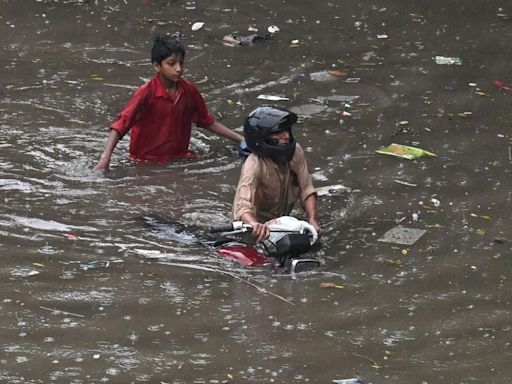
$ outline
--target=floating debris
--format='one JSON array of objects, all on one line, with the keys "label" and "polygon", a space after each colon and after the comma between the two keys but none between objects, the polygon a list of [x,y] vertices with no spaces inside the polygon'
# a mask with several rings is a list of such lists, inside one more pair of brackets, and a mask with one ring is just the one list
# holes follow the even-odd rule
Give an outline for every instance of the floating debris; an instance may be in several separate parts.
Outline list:
[{"label": "floating debris", "polygon": [[269,41],[273,35],[270,34],[266,34],[262,36],[255,34],[250,35],[246,36],[241,36],[229,34],[223,37],[223,44],[228,46],[251,45],[257,42],[265,41]]},{"label": "floating debris", "polygon": [[455,57],[435,56],[435,60],[436,64],[443,65],[459,65],[459,66],[463,64],[463,60],[461,58]]},{"label": "floating debris", "polygon": [[311,80],[314,81],[321,82],[332,81],[336,80],[339,76],[336,74],[330,73],[333,71],[331,70],[324,70],[322,71],[314,72],[309,75]]},{"label": "floating debris", "polygon": [[308,118],[313,116],[314,115],[319,114],[325,112],[328,108],[327,106],[314,104],[303,104],[305,105],[295,106],[290,108],[290,112],[291,111],[295,113],[301,117]]},{"label": "floating debris", "polygon": [[22,268],[18,269],[11,271],[10,275],[13,277],[24,278],[36,275],[38,275],[40,272],[36,270],[32,269],[25,268]]},{"label": "floating debris", "polygon": [[203,27],[205,23],[203,22],[196,22],[192,25],[191,30],[193,31],[197,31]]},{"label": "floating debris", "polygon": [[279,27],[275,25],[272,25],[267,28],[267,29],[269,33],[274,34],[280,31]]},{"label": "floating debris", "polygon": [[262,94],[262,95],[257,96],[257,99],[271,101],[286,101],[290,100],[289,98],[281,96],[273,95]]},{"label": "floating debris", "polygon": [[336,184],[338,185],[333,185],[316,188],[317,195],[320,196],[329,196],[338,195],[344,193],[348,193],[352,192],[352,188],[344,186],[340,184]]},{"label": "floating debris", "polygon": [[422,229],[410,228],[398,225],[385,233],[378,241],[382,242],[393,243],[403,245],[412,245],[422,237],[427,231]]},{"label": "floating debris", "polygon": [[493,81],[494,86],[499,89],[508,92],[512,92],[512,86],[510,85],[505,84],[503,81],[502,81],[497,80]]},{"label": "floating debris", "polygon": [[424,156],[437,156],[437,155],[429,151],[414,147],[393,143],[386,147],[382,147],[375,152],[379,154],[389,155],[406,159],[411,160]]},{"label": "floating debris", "polygon": [[335,384],[363,384],[363,382],[356,378],[351,378],[347,379],[336,379],[332,380],[332,383]]},{"label": "floating debris", "polygon": [[97,269],[108,268],[110,265],[110,261],[93,261],[95,262],[80,263],[79,265],[80,269],[85,270]]}]

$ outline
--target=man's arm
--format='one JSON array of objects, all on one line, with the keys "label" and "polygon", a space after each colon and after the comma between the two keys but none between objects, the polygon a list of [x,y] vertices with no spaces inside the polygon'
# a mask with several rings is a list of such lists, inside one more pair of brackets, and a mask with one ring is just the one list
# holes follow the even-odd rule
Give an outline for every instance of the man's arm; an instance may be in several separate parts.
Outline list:
[{"label": "man's arm", "polygon": [[114,129],[111,129],[106,143],[103,152],[97,165],[93,168],[93,172],[104,171],[102,172],[108,171],[112,153],[115,148],[121,137],[121,134]]},{"label": "man's arm", "polygon": [[244,140],[244,137],[238,133],[230,129],[223,124],[216,120],[209,126],[206,129],[220,136],[227,138],[236,142],[239,143]]},{"label": "man's arm", "polygon": [[323,231],[319,224],[317,214],[317,195],[315,194],[311,194],[305,199],[304,204],[304,209],[308,217],[309,221],[309,222],[317,231],[319,235],[321,235]]}]

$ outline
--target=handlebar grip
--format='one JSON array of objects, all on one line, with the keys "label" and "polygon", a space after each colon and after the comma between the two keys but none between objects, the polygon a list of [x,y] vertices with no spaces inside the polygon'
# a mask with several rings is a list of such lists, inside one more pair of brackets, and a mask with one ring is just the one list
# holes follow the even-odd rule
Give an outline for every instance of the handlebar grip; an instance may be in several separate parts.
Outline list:
[{"label": "handlebar grip", "polygon": [[234,224],[230,224],[228,225],[212,227],[210,229],[210,233],[214,233],[229,232],[234,230],[233,225]]}]

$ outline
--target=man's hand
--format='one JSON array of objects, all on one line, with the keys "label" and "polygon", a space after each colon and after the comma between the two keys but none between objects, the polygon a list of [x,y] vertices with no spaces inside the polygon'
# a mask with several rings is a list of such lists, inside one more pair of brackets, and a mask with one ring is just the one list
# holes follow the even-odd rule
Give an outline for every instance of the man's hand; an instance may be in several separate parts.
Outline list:
[{"label": "man's hand", "polygon": [[243,213],[240,219],[244,222],[252,226],[252,236],[256,239],[256,243],[262,242],[268,238],[270,234],[270,228],[265,224],[259,223],[255,215],[249,212]]},{"label": "man's hand", "polygon": [[320,226],[316,218],[313,218],[309,220],[309,224],[311,224],[315,229],[316,230],[319,237],[323,234],[324,231],[323,230]]},{"label": "man's hand", "polygon": [[252,227],[252,234],[255,239],[256,239],[256,243],[259,243],[265,240],[269,237],[270,233],[270,229],[269,228],[266,224],[262,224],[257,222],[253,223],[251,223]]}]

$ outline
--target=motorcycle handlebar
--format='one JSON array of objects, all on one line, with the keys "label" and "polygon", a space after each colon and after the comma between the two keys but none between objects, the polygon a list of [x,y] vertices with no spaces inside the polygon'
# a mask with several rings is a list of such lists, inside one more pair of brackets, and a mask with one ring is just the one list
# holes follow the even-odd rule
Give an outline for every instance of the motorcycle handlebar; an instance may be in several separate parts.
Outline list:
[{"label": "motorcycle handlebar", "polygon": [[236,221],[227,225],[214,227],[210,228],[210,233],[216,233],[227,232],[238,231],[242,232],[251,231],[252,229],[252,225],[243,223],[242,221]]}]

